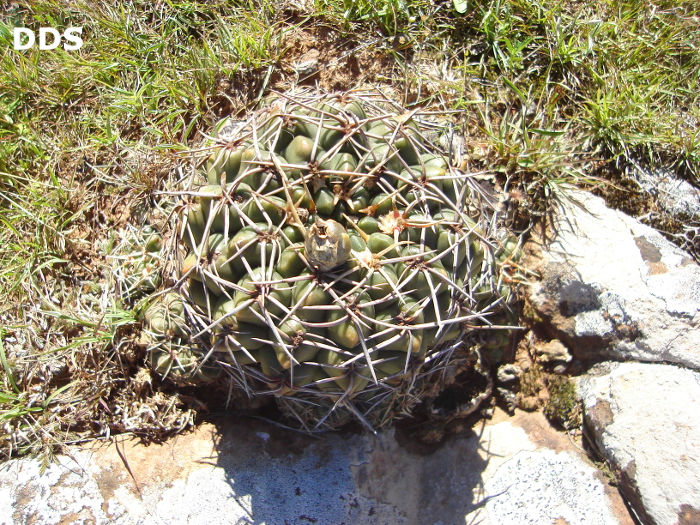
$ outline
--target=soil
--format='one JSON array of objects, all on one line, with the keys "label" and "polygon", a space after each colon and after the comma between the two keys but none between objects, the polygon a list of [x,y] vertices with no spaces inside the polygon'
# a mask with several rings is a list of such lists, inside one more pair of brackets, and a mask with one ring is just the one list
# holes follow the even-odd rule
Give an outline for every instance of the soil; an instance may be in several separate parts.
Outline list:
[{"label": "soil", "polygon": [[391,78],[397,64],[390,54],[369,49],[372,42],[360,42],[346,37],[326,27],[318,26],[309,28],[300,28],[288,34],[281,45],[290,50],[279,65],[282,72],[278,81],[272,87],[277,90],[283,90],[293,87],[291,83],[298,75],[300,85],[315,86],[326,91],[347,91],[363,85],[372,85],[378,83],[384,83]]},{"label": "soil", "polygon": [[211,98],[211,107],[216,118],[222,118],[231,114],[242,117],[261,99],[263,94],[271,90],[283,92],[297,86],[308,86],[331,92],[346,91],[360,87],[380,87],[398,95],[392,87],[392,80],[396,73],[396,62],[388,51],[380,52],[370,45],[373,41],[361,43],[327,27],[317,25],[310,27],[298,27],[285,34],[279,46],[285,51],[279,62],[267,68],[257,68],[238,74],[233,78],[224,78],[220,80],[218,92]]}]

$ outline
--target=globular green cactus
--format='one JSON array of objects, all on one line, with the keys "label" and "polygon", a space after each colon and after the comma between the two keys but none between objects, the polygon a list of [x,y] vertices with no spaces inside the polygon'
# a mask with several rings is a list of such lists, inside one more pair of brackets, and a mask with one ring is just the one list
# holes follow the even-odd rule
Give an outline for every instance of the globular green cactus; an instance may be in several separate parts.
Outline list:
[{"label": "globular green cactus", "polygon": [[121,240],[112,256],[115,262],[114,266],[118,272],[118,281],[121,286],[120,295],[124,297],[136,298],[155,291],[162,285],[162,267],[161,252],[163,245],[162,236],[153,227],[147,226],[139,230],[131,230],[123,232]]},{"label": "globular green cactus", "polygon": [[491,210],[476,181],[450,164],[449,157],[427,139],[418,114],[410,113],[374,94],[311,95],[304,93],[273,98],[245,122],[220,121],[205,148],[208,154],[200,172],[186,184],[186,197],[177,208],[175,231],[177,248],[167,256],[178,265],[174,286],[146,311],[145,324],[158,338],[170,341],[154,351],[154,369],[182,380],[212,381],[222,369],[250,394],[274,392],[282,406],[308,429],[339,425],[351,415],[376,428],[418,398],[414,386],[424,374],[451,353],[477,325],[486,324],[508,292],[499,264],[512,258],[518,243],[496,241]]}]

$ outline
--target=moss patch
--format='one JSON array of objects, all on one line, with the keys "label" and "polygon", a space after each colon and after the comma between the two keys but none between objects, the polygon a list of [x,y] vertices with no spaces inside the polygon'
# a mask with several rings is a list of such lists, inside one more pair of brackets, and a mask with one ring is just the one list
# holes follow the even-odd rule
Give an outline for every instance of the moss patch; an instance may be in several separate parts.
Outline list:
[{"label": "moss patch", "polygon": [[576,396],[576,391],[575,386],[572,380],[566,376],[554,375],[548,375],[546,381],[549,392],[549,398],[544,407],[544,414],[553,422],[568,430],[580,428],[582,421],[582,412],[580,404]]}]

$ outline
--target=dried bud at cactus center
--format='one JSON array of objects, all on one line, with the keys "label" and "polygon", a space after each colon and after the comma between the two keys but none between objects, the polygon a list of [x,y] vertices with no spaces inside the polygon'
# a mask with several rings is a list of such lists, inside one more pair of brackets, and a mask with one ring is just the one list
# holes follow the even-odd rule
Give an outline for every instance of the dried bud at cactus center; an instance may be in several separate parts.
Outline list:
[{"label": "dried bud at cactus center", "polygon": [[344,263],[349,259],[351,251],[351,245],[347,232],[343,226],[337,222],[331,219],[327,220],[318,219],[310,228],[306,241],[306,256],[311,264],[322,271],[328,271]]}]

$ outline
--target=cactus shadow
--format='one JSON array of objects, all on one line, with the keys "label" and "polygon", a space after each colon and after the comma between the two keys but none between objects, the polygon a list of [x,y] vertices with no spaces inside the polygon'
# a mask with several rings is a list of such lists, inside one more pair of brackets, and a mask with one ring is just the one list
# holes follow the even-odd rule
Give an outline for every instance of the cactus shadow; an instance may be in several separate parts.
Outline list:
[{"label": "cactus shadow", "polygon": [[231,505],[235,510],[231,523],[276,525],[341,524],[349,525],[400,524],[452,524],[479,523],[485,501],[481,476],[488,464],[488,454],[484,454],[478,428],[464,430],[445,439],[439,445],[427,445],[417,442],[408,430],[391,428],[376,435],[354,429],[313,437],[252,418],[221,416],[211,421],[215,427],[216,466],[222,469],[230,489]]}]

